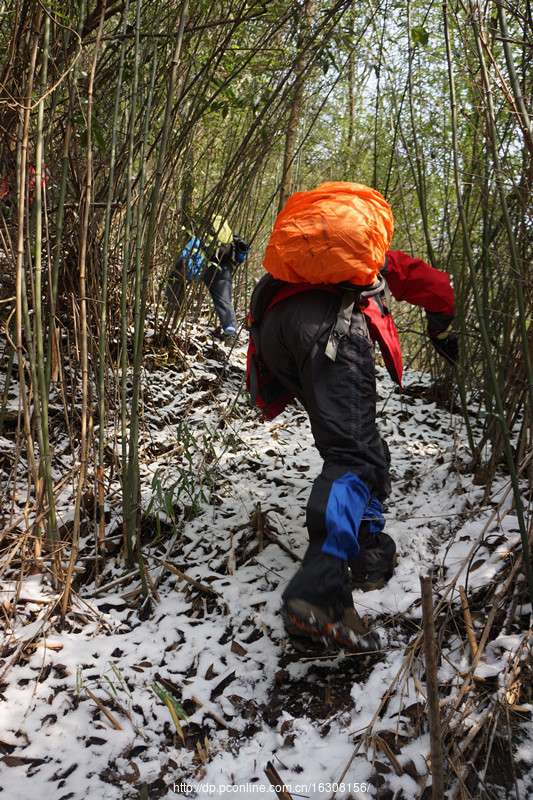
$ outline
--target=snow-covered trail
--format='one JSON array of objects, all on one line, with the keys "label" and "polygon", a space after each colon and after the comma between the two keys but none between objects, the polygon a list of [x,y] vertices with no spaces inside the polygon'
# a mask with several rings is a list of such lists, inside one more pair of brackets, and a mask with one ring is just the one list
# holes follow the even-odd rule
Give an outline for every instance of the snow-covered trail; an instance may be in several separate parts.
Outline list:
[{"label": "snow-covered trail", "polygon": [[[421,629],[420,575],[433,574],[436,602],[442,601],[449,613],[460,614],[459,584],[474,593],[497,579],[520,538],[504,479],[494,485],[489,503],[464,468],[468,460],[462,420],[424,398],[428,380],[416,373],[406,375],[406,392],[402,397],[379,368],[379,426],[391,449],[393,490],[387,506],[387,531],[395,538],[400,558],[394,576],[382,591],[353,593],[358,610],[383,634],[384,651],[376,656],[301,656],[287,641],[279,612],[281,592],[306,549],[305,506],[313,479],[321,468],[304,411],[295,405],[266,425],[242,395],[234,401],[242,383],[246,349],[236,346],[221,379],[219,347],[207,344],[203,331],[197,331],[198,354],[186,369],[151,370],[145,383],[143,486],[146,503],[159,492],[161,529],[154,523],[145,530],[144,555],[154,588],[152,609],[139,614],[139,581],[124,573],[122,557],[110,558],[98,586],[80,579],[67,625],[59,632],[55,594],[39,575],[29,576],[21,587],[15,624],[4,632],[11,645],[0,666],[0,798],[24,800],[45,790],[53,800],[117,800],[125,798],[276,796],[264,770],[271,761],[293,796],[353,798],[420,798],[428,781],[429,738],[425,713],[424,668],[419,649],[408,650]],[[452,699],[468,666],[465,640],[459,633],[444,640],[439,679]],[[490,648],[478,674],[491,680],[506,673],[521,642],[516,624]],[[118,541],[117,514],[109,491],[109,546]],[[179,732],[170,711],[173,697],[187,714]],[[185,507],[173,527],[163,508]],[[5,583],[1,600],[12,601],[18,587]],[[73,513],[67,493],[60,517],[65,524]],[[529,620],[530,607],[518,608],[514,618]],[[89,535],[83,555],[90,563],[92,543]],[[524,736],[522,756],[527,758],[532,742]],[[527,774],[520,779],[523,789],[532,783]]]}]

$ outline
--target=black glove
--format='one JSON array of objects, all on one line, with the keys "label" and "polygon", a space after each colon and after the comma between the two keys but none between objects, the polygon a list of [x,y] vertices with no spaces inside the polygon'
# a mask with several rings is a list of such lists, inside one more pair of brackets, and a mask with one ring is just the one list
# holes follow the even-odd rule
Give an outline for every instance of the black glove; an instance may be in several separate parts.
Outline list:
[{"label": "black glove", "polygon": [[444,338],[439,338],[436,336],[430,336],[430,338],[438,352],[451,364],[457,364],[459,352],[457,337],[449,335]]}]

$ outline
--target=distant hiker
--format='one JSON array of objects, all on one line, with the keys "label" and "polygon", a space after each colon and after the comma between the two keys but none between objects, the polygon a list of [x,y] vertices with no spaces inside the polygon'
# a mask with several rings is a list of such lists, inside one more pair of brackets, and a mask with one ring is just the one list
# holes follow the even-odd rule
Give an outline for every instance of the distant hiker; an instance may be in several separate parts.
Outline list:
[{"label": "distant hiker", "polygon": [[172,305],[179,304],[183,301],[186,281],[197,281],[201,278],[208,288],[222,329],[222,335],[225,340],[231,341],[237,337],[237,321],[232,299],[232,283],[234,271],[239,264],[243,263],[249,248],[241,237],[234,234],[226,221],[220,216],[214,216],[208,235],[201,240],[197,235],[191,238],[180,254],[167,282],[166,300]]},{"label": "distant hiker", "polygon": [[248,249],[241,237],[234,235],[227,222],[217,215],[213,220],[212,236],[216,243],[216,248],[211,256],[209,264],[203,275],[203,280],[209,290],[222,330],[222,337],[227,340],[234,340],[237,336],[237,322],[232,300],[232,283],[234,270],[238,264],[244,262]]},{"label": "distant hiker", "polygon": [[[17,179],[16,168],[12,164],[5,177],[0,174],[0,209],[4,214],[8,215],[16,204],[18,199],[17,194]],[[34,199],[36,178],[36,170],[33,165],[29,165],[27,169],[26,180],[26,195],[29,206],[31,207]],[[41,177],[41,188],[43,193],[51,182],[51,174],[49,168],[43,163]]]},{"label": "distant hiker", "polygon": [[360,652],[375,650],[381,646],[377,634],[368,631],[354,607],[352,590],[355,586],[366,590],[381,587],[392,574],[395,556],[394,540],[385,533],[382,502],[390,492],[389,451],[376,426],[376,392],[373,343],[379,342],[386,366],[394,380],[401,384],[402,366],[399,339],[386,301],[390,290],[393,296],[426,309],[429,338],[449,361],[457,360],[457,340],[449,334],[454,314],[454,296],[448,275],[400,251],[388,250],[394,226],[391,208],[379,193],[361,184],[330,182],[292,196],[276,219],[262,266],[268,271],[255,288],[251,300],[249,322],[252,334],[249,347],[247,383],[251,396],[270,419],[296,396],[307,410],[316,446],[324,461],[322,472],[315,480],[307,505],[306,523],[310,540],[302,565],[283,593],[283,615],[288,633]]}]

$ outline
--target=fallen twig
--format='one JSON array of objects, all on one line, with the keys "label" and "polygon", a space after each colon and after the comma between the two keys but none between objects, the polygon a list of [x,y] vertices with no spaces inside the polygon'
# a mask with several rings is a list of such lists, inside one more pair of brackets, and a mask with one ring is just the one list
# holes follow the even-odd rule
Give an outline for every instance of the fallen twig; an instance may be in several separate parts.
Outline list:
[{"label": "fallen twig", "polygon": [[114,727],[119,730],[123,729],[120,724],[108,710],[102,702],[86,687],[84,688],[86,692],[108,719],[113,726]]},{"label": "fallen twig", "polygon": [[466,632],[470,650],[471,659],[474,659],[476,655],[478,647],[471,615],[468,600],[464,586],[460,585],[459,589],[461,600],[464,620],[466,627]]},{"label": "fallen twig", "polygon": [[205,593],[211,594],[215,596],[220,596],[218,592],[209,586],[194,579],[172,565],[165,561],[161,560],[162,565],[171,572],[199,590]]},{"label": "fallen twig", "polygon": [[264,771],[277,796],[281,800],[292,800],[292,797],[286,789],[282,779],[272,763],[269,761]]},{"label": "fallen twig", "polygon": [[194,696],[192,696],[191,699],[194,703],[200,707],[205,709],[205,713],[212,717],[215,721],[223,727],[226,728],[228,727],[226,723],[218,716],[212,711],[206,707],[204,703]]}]

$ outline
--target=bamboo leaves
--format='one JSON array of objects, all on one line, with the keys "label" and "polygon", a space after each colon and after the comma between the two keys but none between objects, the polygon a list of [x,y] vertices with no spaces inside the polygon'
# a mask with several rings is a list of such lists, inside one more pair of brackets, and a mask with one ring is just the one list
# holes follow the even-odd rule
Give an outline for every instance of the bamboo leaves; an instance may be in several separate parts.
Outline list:
[{"label": "bamboo leaves", "polygon": [[184,740],[183,732],[179,721],[187,721],[187,715],[183,708],[171,692],[167,689],[159,682],[155,681],[152,685],[152,689],[156,695],[168,708],[180,737]]},{"label": "bamboo leaves", "polygon": [[428,44],[430,35],[428,31],[422,26],[413,26],[410,31],[410,36],[413,47],[420,45],[424,46]]}]

